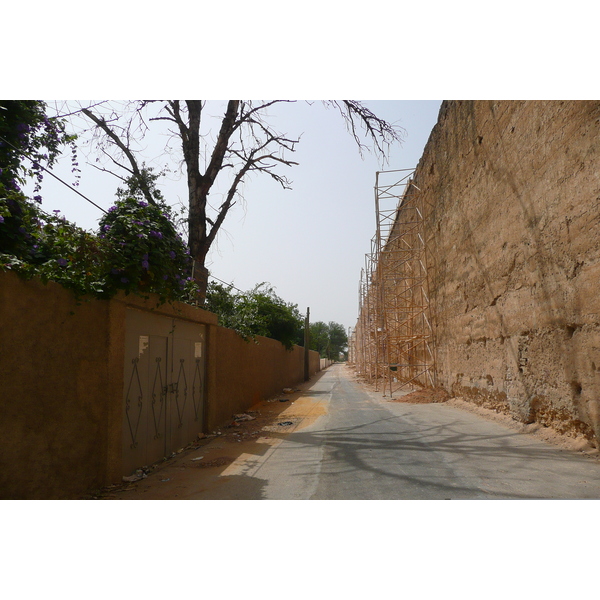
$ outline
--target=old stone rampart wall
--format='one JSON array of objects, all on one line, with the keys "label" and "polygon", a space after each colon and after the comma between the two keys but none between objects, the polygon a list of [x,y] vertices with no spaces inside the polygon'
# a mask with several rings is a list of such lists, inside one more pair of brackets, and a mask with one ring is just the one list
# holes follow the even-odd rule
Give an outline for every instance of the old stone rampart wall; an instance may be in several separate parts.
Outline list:
[{"label": "old stone rampart wall", "polygon": [[436,356],[437,382],[453,395],[508,413],[525,424],[536,421],[562,432],[581,433],[591,439],[600,439],[600,103],[590,101],[447,101],[442,104],[440,114],[417,168],[414,181],[424,198],[431,318]]}]

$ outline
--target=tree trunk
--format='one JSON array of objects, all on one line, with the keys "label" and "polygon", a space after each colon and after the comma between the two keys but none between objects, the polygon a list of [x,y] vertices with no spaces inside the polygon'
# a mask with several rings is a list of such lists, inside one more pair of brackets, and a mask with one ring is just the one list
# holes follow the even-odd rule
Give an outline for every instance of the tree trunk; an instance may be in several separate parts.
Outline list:
[{"label": "tree trunk", "polygon": [[208,280],[208,271],[205,266],[205,261],[208,250],[207,245],[206,208],[206,198],[199,193],[198,174],[188,174],[189,190],[189,215],[188,219],[189,227],[188,243],[191,256],[194,262],[193,276],[196,283],[199,287],[198,296],[198,301],[203,305],[206,295]]},{"label": "tree trunk", "polygon": [[[199,288],[198,293],[198,302],[204,305],[208,283],[208,271],[205,265],[205,260],[213,240],[231,204],[230,200],[222,205],[217,219],[214,223],[208,219],[206,209],[208,195],[215,180],[223,165],[223,160],[229,146],[229,140],[236,126],[236,119],[240,101],[229,101],[216,144],[212,153],[210,162],[205,173],[201,174],[199,168],[199,155],[200,121],[202,106],[201,101],[186,100],[189,113],[189,125],[183,129],[186,135],[182,137],[183,152],[188,174],[189,208],[189,237],[188,241],[191,255],[194,261],[194,279]],[[211,225],[210,232],[207,223]]]},{"label": "tree trunk", "polygon": [[204,265],[198,261],[194,260],[194,279],[199,288],[197,297],[198,301],[201,305],[205,303],[206,295],[207,291],[209,271]]}]

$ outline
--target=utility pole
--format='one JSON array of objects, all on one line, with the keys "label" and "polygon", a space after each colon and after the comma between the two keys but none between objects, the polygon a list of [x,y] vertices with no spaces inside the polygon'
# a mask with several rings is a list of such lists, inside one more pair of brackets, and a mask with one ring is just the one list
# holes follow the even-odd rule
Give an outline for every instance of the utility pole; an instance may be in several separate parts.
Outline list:
[{"label": "utility pole", "polygon": [[308,381],[309,379],[309,337],[310,339],[309,330],[310,323],[309,319],[310,309],[308,306],[305,319],[304,340],[304,381]]}]

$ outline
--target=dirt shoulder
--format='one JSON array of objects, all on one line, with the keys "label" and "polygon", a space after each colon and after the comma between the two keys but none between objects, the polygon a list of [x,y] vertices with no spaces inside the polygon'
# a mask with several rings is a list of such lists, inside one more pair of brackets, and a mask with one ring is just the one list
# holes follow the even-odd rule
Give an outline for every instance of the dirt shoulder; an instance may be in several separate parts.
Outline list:
[{"label": "dirt shoulder", "polygon": [[577,452],[594,459],[600,462],[600,451],[593,446],[584,436],[579,435],[571,436],[559,433],[550,427],[547,427],[539,423],[524,424],[517,421],[506,414],[497,412],[493,410],[480,407],[459,397],[448,399],[446,403],[451,406],[477,414],[485,418],[502,424],[514,430],[531,435],[536,438],[567,450]]},{"label": "dirt shoulder", "polygon": [[313,423],[315,419],[327,412],[327,404],[320,399],[310,395],[309,388],[317,382],[325,371],[321,371],[309,381],[262,401],[243,413],[232,415],[229,421],[209,434],[200,436],[192,443],[162,461],[141,468],[130,478],[135,480],[109,486],[86,495],[80,499],[176,499],[190,497],[197,493],[209,493],[227,479],[226,472],[232,463],[241,461],[248,456],[263,456],[281,443],[286,436]]},{"label": "dirt shoulder", "polygon": [[386,402],[422,404],[427,403],[444,403],[449,406],[470,412],[504,425],[516,431],[527,434],[561,448],[580,453],[590,458],[600,462],[600,450],[595,448],[583,435],[570,435],[562,434],[551,428],[538,423],[524,424],[515,420],[509,415],[494,410],[481,407],[460,397],[451,397],[443,388],[425,389],[415,391],[409,390],[399,392],[395,398],[384,397],[382,392],[376,389],[375,385],[358,378],[350,367],[345,366],[354,380],[372,395],[376,396],[381,401]]}]

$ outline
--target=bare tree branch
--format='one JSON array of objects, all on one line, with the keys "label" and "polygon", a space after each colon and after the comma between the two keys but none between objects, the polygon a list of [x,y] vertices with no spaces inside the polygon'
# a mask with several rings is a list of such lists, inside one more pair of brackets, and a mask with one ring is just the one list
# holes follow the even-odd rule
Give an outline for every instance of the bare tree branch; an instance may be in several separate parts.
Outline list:
[{"label": "bare tree branch", "polygon": [[[107,152],[104,148],[100,148],[101,152],[106,156],[116,165],[126,171],[132,175],[134,175],[134,171],[119,162]],[[116,176],[120,179],[124,180],[122,177]]]},{"label": "bare tree branch", "polygon": [[[174,123],[177,128],[170,128],[169,133],[179,138],[187,174],[188,196],[188,236],[190,252],[194,260],[195,275],[203,296],[207,280],[206,257],[237,197],[241,196],[239,189],[247,176],[256,173],[265,173],[285,189],[291,188],[291,182],[276,169],[282,165],[291,166],[299,164],[288,158],[287,153],[294,152],[299,139],[294,139],[278,132],[268,122],[266,112],[278,103],[294,101],[278,100],[260,101],[228,100],[220,122],[220,127],[202,170],[200,164],[201,152],[210,136],[201,132],[203,112],[206,102],[201,100],[166,100],[162,101],[137,101],[133,109],[133,115],[123,123],[116,111],[103,117],[93,114],[89,108],[81,110],[125,156],[131,168],[111,157],[113,163],[139,179],[142,191],[149,202],[155,202],[141,175],[141,171],[132,147],[133,142],[142,138],[151,123],[159,121]],[[335,107],[341,114],[361,153],[370,146],[365,137],[377,152],[385,157],[391,144],[402,139],[402,130],[379,118],[357,100],[327,101],[325,105]],[[218,207],[211,205],[210,198],[215,196],[216,182],[223,180],[222,173],[227,178],[228,186],[222,203]],[[161,102],[160,112],[147,115],[145,109],[155,102]]]},{"label": "bare tree branch", "polygon": [[[113,132],[104,119],[96,116],[88,109],[82,109],[82,112],[90,119],[95,122],[98,127],[102,129],[118,148],[122,151],[129,161],[131,166],[131,170],[138,179],[139,180],[140,188],[146,199],[150,204],[155,204],[154,199],[145,181],[141,175],[141,171],[133,154],[127,144],[125,144],[117,134]],[[129,136],[128,136],[127,139],[129,143]]]},{"label": "bare tree branch", "polygon": [[[55,118],[60,119],[79,114],[80,113],[84,111],[84,110],[85,109],[81,108],[80,109],[66,113],[62,114],[57,111]],[[87,107],[87,109],[90,109],[103,104],[107,102],[105,100],[103,101],[97,102]]]},{"label": "bare tree branch", "polygon": [[127,182],[126,178],[125,178],[118,174],[103,167],[99,167],[96,165],[92,163],[87,163],[91,166],[102,172],[108,173],[119,179],[124,182]]},{"label": "bare tree branch", "polygon": [[402,128],[393,125],[378,117],[371,111],[359,102],[354,100],[345,100],[343,101],[327,101],[323,103],[326,105],[331,105],[337,108],[345,121],[348,130],[351,134],[358,146],[361,157],[364,150],[369,150],[369,146],[363,143],[358,133],[357,128],[363,128],[367,136],[374,145],[375,149],[383,158],[387,157],[391,145],[395,142],[402,142],[405,132]]}]

